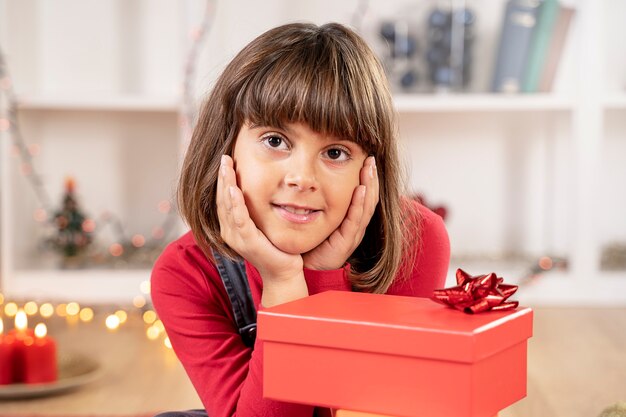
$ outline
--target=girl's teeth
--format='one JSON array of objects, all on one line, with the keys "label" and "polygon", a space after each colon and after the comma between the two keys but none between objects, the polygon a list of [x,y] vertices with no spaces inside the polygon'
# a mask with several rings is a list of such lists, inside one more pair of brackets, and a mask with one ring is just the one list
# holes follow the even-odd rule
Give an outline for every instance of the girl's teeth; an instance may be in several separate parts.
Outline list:
[{"label": "girl's teeth", "polygon": [[305,215],[311,213],[312,210],[304,209],[295,209],[297,208],[282,206],[284,207],[282,208],[291,213],[301,215]]}]

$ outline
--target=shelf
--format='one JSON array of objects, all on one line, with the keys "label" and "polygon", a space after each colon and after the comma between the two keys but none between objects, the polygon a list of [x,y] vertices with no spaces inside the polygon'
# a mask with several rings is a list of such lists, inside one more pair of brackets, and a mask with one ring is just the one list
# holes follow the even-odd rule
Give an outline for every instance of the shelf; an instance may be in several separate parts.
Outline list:
[{"label": "shelf", "polygon": [[24,95],[17,98],[18,107],[22,110],[47,110],[70,111],[126,111],[149,112],[177,112],[181,109],[180,99],[176,97],[148,96],[120,95],[122,96],[96,96],[92,97],[45,95]]},{"label": "shelf", "polygon": [[2,290],[15,299],[29,299],[40,301],[69,300],[102,304],[109,303],[130,304],[135,295],[141,295],[140,286],[142,282],[149,281],[151,271],[142,269],[134,270],[91,270],[86,269],[82,270],[16,270],[11,272],[13,278],[9,281],[5,280],[7,287]]},{"label": "shelf", "polygon": [[578,307],[582,306],[623,307],[626,303],[626,295],[624,288],[626,281],[626,272],[606,272],[598,271],[592,276],[578,277],[566,272],[552,272],[540,277],[537,281],[521,287],[513,298],[520,300],[521,304],[527,305],[574,306]]},{"label": "shelf", "polygon": [[545,94],[510,95],[500,94],[418,94],[414,95],[406,94],[399,94],[394,97],[396,108],[398,112],[477,112],[512,111],[516,112],[525,111],[571,111],[574,106],[574,100],[568,97]]},{"label": "shelf", "polygon": [[[548,305],[573,306],[622,306],[626,304],[626,294],[623,290],[626,282],[626,271],[598,271],[592,276],[586,276],[582,278],[569,271],[558,270],[546,272],[530,281],[520,281],[520,277],[524,276],[528,271],[527,265],[519,262],[493,262],[486,261],[477,263],[469,262],[464,263],[462,269],[471,274],[476,275],[496,272],[498,276],[503,277],[505,283],[519,286],[518,290],[511,298],[527,306]],[[445,288],[457,285],[454,277],[456,269],[451,267],[448,272]]]},{"label": "shelf", "polygon": [[604,108],[608,110],[621,109],[626,109],[626,92],[624,93],[617,93],[606,96],[603,101]]}]

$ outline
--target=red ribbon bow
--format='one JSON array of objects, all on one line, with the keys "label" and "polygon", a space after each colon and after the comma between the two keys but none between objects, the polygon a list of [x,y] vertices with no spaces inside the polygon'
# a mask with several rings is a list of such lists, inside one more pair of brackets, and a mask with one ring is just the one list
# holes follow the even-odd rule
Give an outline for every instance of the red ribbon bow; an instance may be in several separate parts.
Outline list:
[{"label": "red ribbon bow", "polygon": [[503,284],[503,278],[499,277],[494,273],[484,275],[472,276],[460,269],[457,269],[456,274],[457,286],[448,288],[435,290],[432,299],[437,302],[451,307],[469,314],[473,314],[488,311],[502,311],[516,308],[519,304],[518,301],[506,301],[519,287],[515,285]]}]

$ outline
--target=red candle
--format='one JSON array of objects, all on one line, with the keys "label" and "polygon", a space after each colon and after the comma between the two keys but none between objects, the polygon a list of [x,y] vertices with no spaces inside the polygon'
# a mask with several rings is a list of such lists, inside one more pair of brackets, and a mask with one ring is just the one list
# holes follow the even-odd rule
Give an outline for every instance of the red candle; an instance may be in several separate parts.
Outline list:
[{"label": "red candle", "polygon": [[10,384],[13,383],[13,367],[15,359],[15,340],[13,336],[3,334],[4,328],[2,319],[0,319],[0,385]]},{"label": "red candle", "polygon": [[34,337],[26,337],[24,340],[24,347],[22,360],[23,372],[23,382],[31,384],[52,382],[57,380],[57,368],[56,343],[51,337],[47,336],[47,330],[45,324],[39,323],[36,327],[34,333]]},{"label": "red candle", "polygon": [[26,348],[24,343],[27,338],[33,338],[34,334],[33,330],[28,328],[27,318],[26,314],[23,310],[19,310],[15,317],[15,328],[8,333],[8,336],[13,338],[13,344],[14,348],[13,357],[13,383],[20,383],[24,381],[23,359]]}]

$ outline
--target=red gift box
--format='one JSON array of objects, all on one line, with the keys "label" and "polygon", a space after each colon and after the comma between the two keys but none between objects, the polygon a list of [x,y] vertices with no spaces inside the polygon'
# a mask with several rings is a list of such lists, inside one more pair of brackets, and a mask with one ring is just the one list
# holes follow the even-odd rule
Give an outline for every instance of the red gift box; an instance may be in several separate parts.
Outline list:
[{"label": "red gift box", "polygon": [[277,400],[404,417],[489,417],[526,396],[527,362],[527,340],[532,334],[532,309],[521,307],[515,310],[468,315],[421,298],[349,292],[329,291],[260,311],[258,315],[258,337],[264,341],[264,363],[263,384],[265,397]]}]

